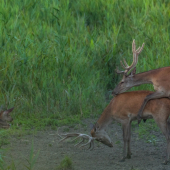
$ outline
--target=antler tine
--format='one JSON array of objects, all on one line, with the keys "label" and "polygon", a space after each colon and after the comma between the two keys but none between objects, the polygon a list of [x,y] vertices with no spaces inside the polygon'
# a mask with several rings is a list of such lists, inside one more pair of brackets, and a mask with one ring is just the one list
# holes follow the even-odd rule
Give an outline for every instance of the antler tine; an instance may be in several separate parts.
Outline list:
[{"label": "antler tine", "polygon": [[142,51],[144,47],[145,43],[143,43],[141,48],[140,46],[136,51],[138,54],[139,55]]},{"label": "antler tine", "polygon": [[134,50],[133,57],[133,62],[132,64],[133,68],[132,66],[131,70],[135,67],[138,62],[138,56],[142,51],[144,47],[144,43],[143,42],[142,47],[138,46],[140,47],[135,51]]},{"label": "antler tine", "polygon": [[[82,141],[81,141],[77,144],[73,146],[77,146],[84,142],[85,139],[89,139],[88,142],[80,146],[79,148],[83,147],[89,144],[90,144],[90,147],[88,148],[91,148],[91,146],[94,145],[93,140],[96,138],[90,136],[86,134],[76,133],[72,133],[74,134],[68,133],[70,134],[62,134],[62,136],[66,136],[64,138],[59,141],[59,143],[65,140],[70,137],[75,137],[76,135],[76,138],[71,141],[73,141],[79,138],[83,138]],[[93,144],[91,145],[92,142]]]},{"label": "antler tine", "polygon": [[117,74],[124,74],[124,71],[122,71],[118,70],[117,66],[115,70]]},{"label": "antler tine", "polygon": [[93,150],[94,148],[94,142],[93,140],[90,144],[90,147],[87,149]]},{"label": "antler tine", "polygon": [[135,38],[132,43],[132,52],[136,51],[136,49]]},{"label": "antler tine", "polygon": [[78,143],[73,146],[77,146],[84,142],[84,138],[83,137],[82,141],[81,141]]},{"label": "antler tine", "polygon": [[89,138],[88,142],[85,144],[80,146],[80,148],[85,146],[92,142],[93,138],[91,138],[93,137]]},{"label": "antler tine", "polygon": [[124,63],[121,61],[120,60],[121,66],[126,70],[124,71],[119,71],[117,67],[116,69],[116,73],[119,74],[123,74],[127,75],[127,73],[133,69],[134,68],[135,68],[138,62],[138,56],[142,51],[144,47],[144,43],[143,42],[142,47],[140,47],[136,50],[135,38],[132,43],[132,47],[133,57],[133,61],[131,65],[129,66],[126,61],[127,60],[123,59]]},{"label": "antler tine", "polygon": [[94,149],[94,143],[93,143],[96,138],[90,136],[85,134],[82,134],[82,138],[83,137],[87,138],[85,139],[89,138],[88,142],[85,144],[80,146],[79,148],[83,147],[89,144],[90,144],[90,147],[88,149],[92,148],[91,147],[91,143],[92,144]]},{"label": "antler tine", "polygon": [[127,69],[125,65],[124,65],[122,61],[120,61],[121,65],[124,69]]},{"label": "antler tine", "polygon": [[127,74],[127,72],[131,70],[136,67],[136,66],[138,62],[138,56],[141,52],[143,50],[144,44],[143,42],[142,47],[139,47],[136,51],[136,47],[135,40],[134,38],[132,45],[133,59],[133,61],[131,65],[126,69],[125,73]]},{"label": "antler tine", "polygon": [[121,61],[120,62],[121,64],[124,69],[128,69],[129,67],[129,66],[125,60],[126,59],[123,59],[124,63]]},{"label": "antler tine", "polygon": [[128,67],[129,67],[129,66],[126,61],[127,60],[123,59],[124,61],[125,66]]},{"label": "antler tine", "polygon": [[82,134],[80,134],[80,135],[72,140],[72,142],[76,140],[77,139],[82,137]]},{"label": "antler tine", "polygon": [[71,133],[67,134],[62,134],[59,136],[66,136],[64,138],[59,141],[59,143],[62,142],[68,138],[71,137],[79,136],[81,134],[77,133],[69,134]]}]

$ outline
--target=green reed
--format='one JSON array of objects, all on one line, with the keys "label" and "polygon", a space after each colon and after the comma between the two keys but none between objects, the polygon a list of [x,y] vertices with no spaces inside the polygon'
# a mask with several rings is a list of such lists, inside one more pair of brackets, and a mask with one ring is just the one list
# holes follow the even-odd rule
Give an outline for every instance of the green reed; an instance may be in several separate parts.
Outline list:
[{"label": "green reed", "polygon": [[[125,57],[129,65],[132,61],[132,51],[131,47],[132,41],[134,38],[138,47],[145,41],[144,51],[140,54],[136,72],[140,72],[170,65],[169,55],[170,51],[169,42],[170,23],[169,21],[170,13],[169,9],[170,3],[167,1],[154,0],[150,1],[126,0],[122,1],[114,0],[85,0],[45,0],[2,0],[0,7],[0,50],[1,54],[0,61],[0,103],[10,106],[15,106],[15,120],[19,124],[29,124],[31,120],[35,125],[38,121],[47,122],[44,124],[57,124],[61,121],[67,123],[82,116],[86,116],[93,114],[100,113],[106,105],[105,98],[106,91],[113,89],[121,77],[115,74],[115,68],[117,65],[121,69],[119,61]],[[152,89],[152,86],[145,85],[132,89]],[[22,120],[28,120],[23,123]]]}]

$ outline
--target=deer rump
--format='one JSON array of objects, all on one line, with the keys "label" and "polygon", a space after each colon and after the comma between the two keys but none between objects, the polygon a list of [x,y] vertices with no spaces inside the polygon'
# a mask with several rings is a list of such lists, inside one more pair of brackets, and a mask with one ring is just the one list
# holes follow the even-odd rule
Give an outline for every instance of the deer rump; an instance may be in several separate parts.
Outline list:
[{"label": "deer rump", "polygon": [[[96,123],[91,131],[91,136],[88,137],[89,140],[87,144],[89,144],[93,146],[94,145],[93,141],[96,140],[110,147],[113,147],[113,142],[112,144],[111,140],[107,134],[106,131],[107,126],[113,121],[111,120],[115,120],[121,123],[123,132],[124,147],[123,148],[123,156],[121,160],[122,161],[123,161],[127,158],[131,158],[131,150],[130,146],[131,138],[131,122],[137,120],[138,112],[139,109],[143,101],[146,96],[153,93],[154,92],[148,91],[134,91],[132,92],[128,92],[120,94],[114,98],[113,98],[109,104],[105,109]],[[168,120],[168,118],[170,114],[170,100],[167,98],[160,98],[162,99],[158,99],[150,100],[147,104],[144,110],[142,117],[142,119],[148,119],[153,118],[164,135],[167,141],[167,145],[166,156],[165,161],[162,163],[167,164],[169,159],[170,153],[170,124]],[[88,135],[84,134],[82,134],[78,133],[77,135],[73,135],[78,137],[75,138],[83,138],[83,142],[84,140],[83,135],[85,135],[86,140]],[[70,133],[68,134],[64,134],[65,137],[64,140],[69,137],[73,137]],[[85,146],[86,144],[85,144],[81,146]],[[60,140],[63,141],[63,139]]]}]

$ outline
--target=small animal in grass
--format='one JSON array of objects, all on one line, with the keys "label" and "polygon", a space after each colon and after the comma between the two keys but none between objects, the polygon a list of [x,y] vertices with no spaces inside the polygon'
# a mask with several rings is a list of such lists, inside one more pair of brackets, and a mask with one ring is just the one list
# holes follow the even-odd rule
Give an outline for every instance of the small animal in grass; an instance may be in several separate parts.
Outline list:
[{"label": "small animal in grass", "polygon": [[14,108],[13,106],[13,108],[6,110],[2,110],[0,113],[0,128],[2,128],[6,129],[10,128],[10,126],[9,122],[12,122],[13,120],[13,119],[10,114],[13,110]]}]

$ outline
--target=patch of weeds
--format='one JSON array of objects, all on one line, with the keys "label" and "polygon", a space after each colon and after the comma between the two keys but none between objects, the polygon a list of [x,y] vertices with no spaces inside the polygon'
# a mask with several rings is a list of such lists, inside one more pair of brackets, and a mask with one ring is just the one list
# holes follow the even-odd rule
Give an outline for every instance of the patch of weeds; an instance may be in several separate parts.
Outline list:
[{"label": "patch of weeds", "polygon": [[0,141],[0,146],[7,145],[10,143],[8,139],[6,138],[1,138]]},{"label": "patch of weeds", "polygon": [[70,125],[69,128],[74,128],[75,127],[74,123],[73,125]]},{"label": "patch of weeds", "polygon": [[69,132],[70,129],[67,127],[66,126],[63,130],[63,132]]},{"label": "patch of weeds", "polygon": [[134,168],[132,165],[131,170],[140,170],[138,168]]},{"label": "patch of weeds", "polygon": [[50,144],[48,144],[49,147],[53,147],[52,146],[51,142]]},{"label": "patch of weeds", "polygon": [[119,141],[117,141],[114,143],[120,145],[121,142]]},{"label": "patch of weeds", "polygon": [[28,170],[32,170],[36,162],[39,155],[39,151],[35,154],[34,155],[34,150],[33,141],[32,143],[31,150],[29,159],[26,159],[29,165],[25,165],[25,166]]},{"label": "patch of weeds", "polygon": [[1,129],[0,132],[0,146],[9,144],[10,142],[9,141],[9,137],[11,133],[11,130],[10,129],[6,130],[7,129]]},{"label": "patch of weeds", "polygon": [[65,158],[61,161],[60,165],[55,169],[57,170],[73,170],[73,166],[71,158],[67,156],[65,156]]},{"label": "patch of weeds", "polygon": [[18,138],[20,138],[24,136],[25,135],[30,135],[31,133],[31,131],[25,130],[17,130],[13,132],[13,135]]},{"label": "patch of weeds", "polygon": [[4,159],[6,151],[8,151],[8,149],[2,149],[1,147],[0,152],[0,170],[17,170],[16,165],[16,164],[12,159],[12,161],[9,165],[9,161],[8,163],[4,162]]},{"label": "patch of weeds", "polygon": [[[39,150],[36,154],[32,153],[34,152],[33,141],[32,143],[31,150],[30,154],[29,159],[26,159],[28,163],[28,165],[23,165],[27,168],[25,169],[32,170],[33,170],[34,167],[36,162],[39,155]],[[0,170],[17,170],[16,163],[12,160],[13,161],[9,164],[5,163],[2,157],[1,152],[0,154]],[[0,151],[3,151],[2,148]]]},{"label": "patch of weeds", "polygon": [[134,128],[138,127],[138,122],[137,121],[133,121],[131,124],[132,128]]},{"label": "patch of weeds", "polygon": [[81,123],[82,127],[86,127],[86,124],[82,122]]},{"label": "patch of weeds", "polygon": [[150,136],[146,138],[146,142],[148,143],[152,143],[155,147],[157,141],[158,141],[156,136],[154,135],[148,135]]},{"label": "patch of weeds", "polygon": [[4,168],[3,166],[3,170],[17,170],[16,165],[16,164],[12,159],[12,163],[11,164],[6,167],[8,168]]},{"label": "patch of weeds", "polygon": [[74,130],[80,129],[76,126],[75,125]]},{"label": "patch of weeds", "polygon": [[55,126],[51,126],[52,131],[53,130],[57,130],[57,127]]},{"label": "patch of weeds", "polygon": [[122,147],[121,143],[122,142],[118,140],[118,141],[115,142],[115,143],[118,147]]},{"label": "patch of weeds", "polygon": [[146,123],[142,122],[139,124],[139,128],[137,129],[136,130],[137,134],[138,132],[139,138],[145,139],[147,143],[148,142],[153,143],[155,145],[157,140],[156,136],[151,134],[153,131],[160,131],[155,122],[153,121],[155,120],[147,120],[147,121]]}]

